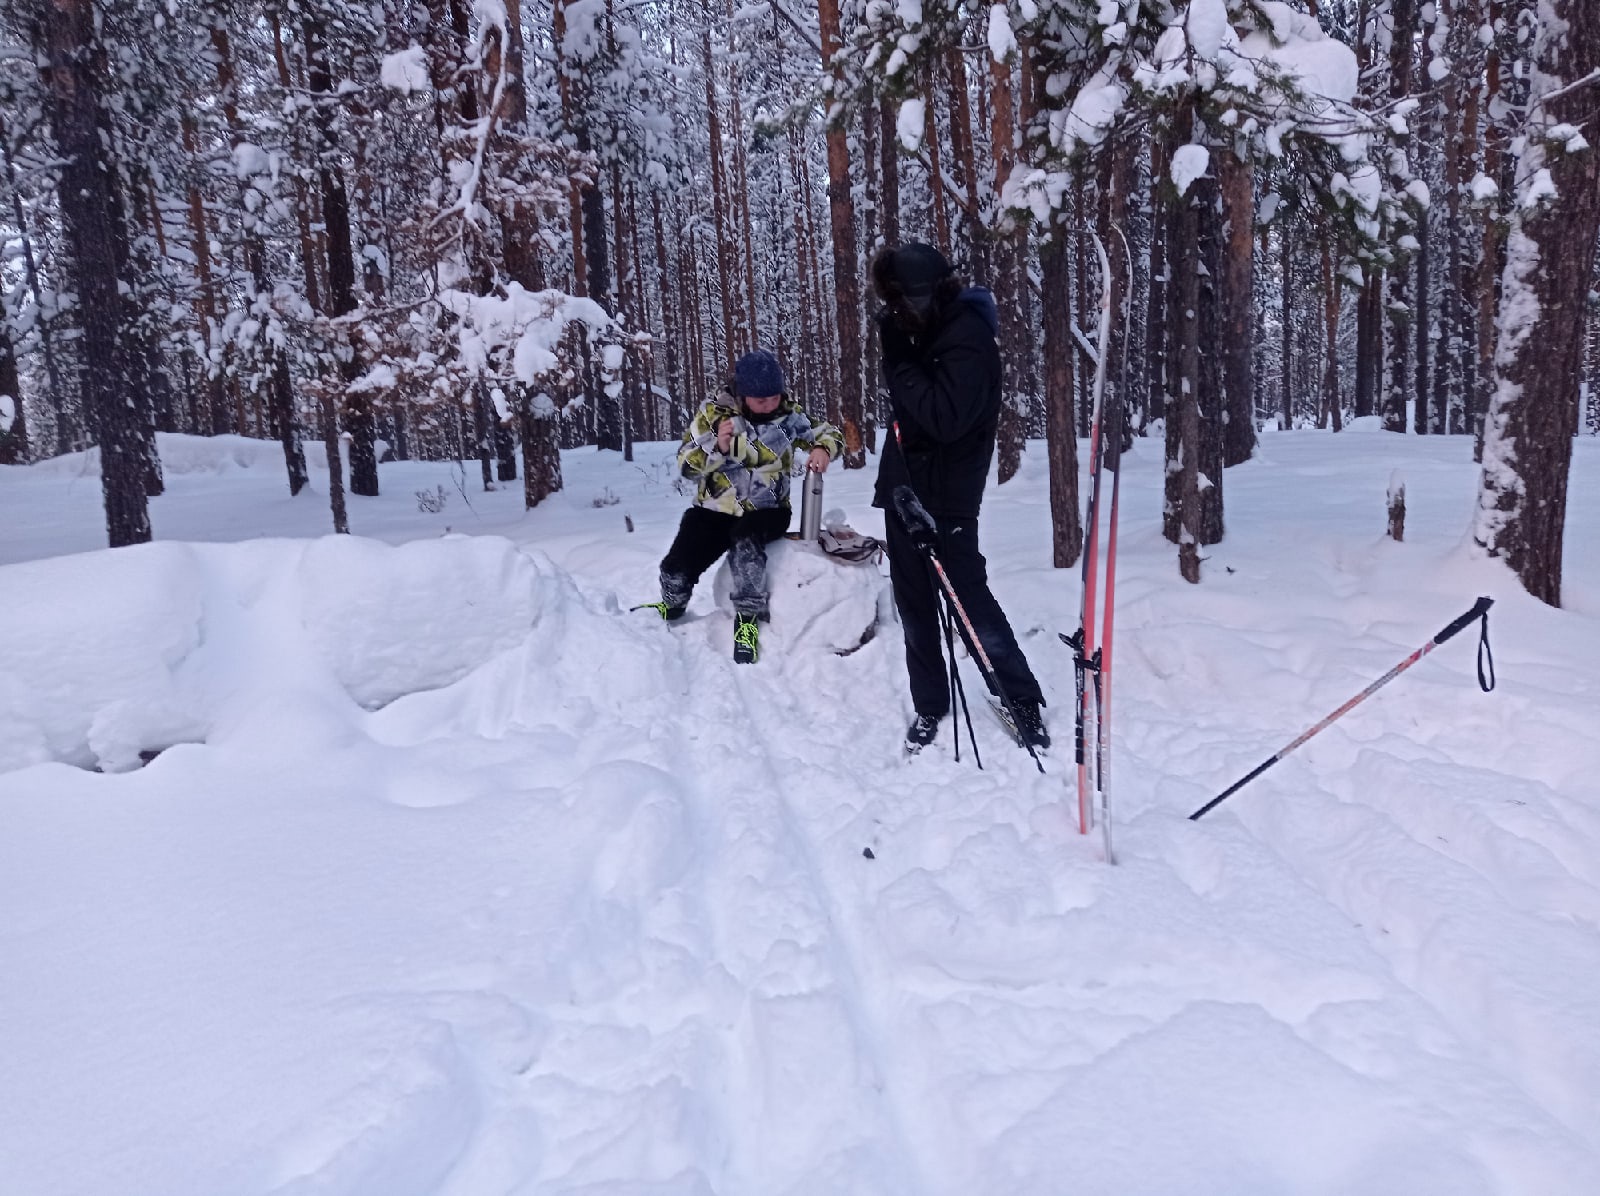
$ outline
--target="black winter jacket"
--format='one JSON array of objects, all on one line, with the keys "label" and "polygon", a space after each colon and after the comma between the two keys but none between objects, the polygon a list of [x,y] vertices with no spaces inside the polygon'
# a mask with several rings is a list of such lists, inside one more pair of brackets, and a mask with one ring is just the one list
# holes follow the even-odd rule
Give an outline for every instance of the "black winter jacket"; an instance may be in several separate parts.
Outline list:
[{"label": "black winter jacket", "polygon": [[893,488],[908,481],[930,514],[967,519],[978,515],[994,450],[1001,403],[1001,361],[997,343],[998,315],[993,295],[986,288],[969,287],[948,303],[933,326],[914,340],[898,329],[886,314],[880,317],[884,372],[899,437],[891,427],[882,449],[873,505],[892,509]]}]

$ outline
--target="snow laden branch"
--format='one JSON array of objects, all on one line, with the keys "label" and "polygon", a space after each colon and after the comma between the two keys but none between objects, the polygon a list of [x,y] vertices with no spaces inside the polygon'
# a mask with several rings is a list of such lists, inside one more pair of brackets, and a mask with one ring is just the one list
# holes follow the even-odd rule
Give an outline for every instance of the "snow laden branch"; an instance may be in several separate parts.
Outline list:
[{"label": "snow laden branch", "polygon": [[[498,65],[487,110],[472,129],[473,147],[464,178],[459,180],[460,189],[454,203],[439,214],[438,222],[457,214],[465,221],[476,223],[478,206],[475,198],[482,182],[484,162],[505,97],[507,54],[496,55]],[[474,6],[474,15],[483,25],[478,39],[469,50],[469,60],[481,68],[486,44],[491,32],[504,47],[508,38],[505,9],[501,0],[477,0]]]},{"label": "snow laden branch", "polygon": [[532,386],[563,367],[558,350],[570,325],[583,324],[596,338],[615,337],[619,327],[597,302],[555,290],[532,292],[513,282],[506,286],[504,295],[477,296],[456,289],[441,292],[441,303],[460,319],[458,340],[462,363],[474,373],[488,373]]}]

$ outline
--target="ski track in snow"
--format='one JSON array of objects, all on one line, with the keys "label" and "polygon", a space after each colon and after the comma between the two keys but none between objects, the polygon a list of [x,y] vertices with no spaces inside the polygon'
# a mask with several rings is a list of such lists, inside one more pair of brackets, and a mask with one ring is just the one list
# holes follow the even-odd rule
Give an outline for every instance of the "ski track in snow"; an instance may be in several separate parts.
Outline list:
[{"label": "ski track in snow", "polygon": [[[26,1191],[385,1196],[1073,1193],[1558,1194],[1600,1191],[1600,809],[1594,799],[1600,573],[1576,567],[1573,615],[1543,610],[1455,548],[1473,479],[1446,443],[1306,436],[1267,438],[1259,461],[1228,473],[1230,539],[1209,550],[1206,585],[1179,588],[1170,548],[1139,521],[1159,504],[1159,453],[1128,456],[1111,768],[1120,860],[1112,869],[1075,829],[1069,653],[1054,638],[1076,607],[1077,578],[1031,566],[1048,525],[1041,452],[989,503],[984,538],[997,589],[1046,688],[1055,743],[1044,775],[978,710],[984,769],[951,759],[952,723],[914,760],[899,751],[908,708],[897,626],[839,657],[886,582],[779,546],[761,662],[737,667],[717,579],[707,575],[683,626],[636,611],[683,503],[647,471],[569,454],[569,506],[526,528],[484,496],[485,519],[541,551],[456,539],[399,552],[358,544],[133,550],[0,571],[34,599],[0,656],[35,671],[0,684],[0,754],[122,766],[162,735],[185,739],[143,770],[105,777],[46,762],[0,774],[0,943],[15,970],[0,982],[0,1021],[19,1036],[0,1094],[0,1148]],[[1187,813],[1411,651],[1480,592],[1493,592],[1499,691],[1477,694],[1466,632],[1195,825]],[[98,577],[122,594],[125,639],[73,653],[50,587]],[[1380,541],[1382,482],[1406,448],[1411,541]],[[1580,445],[1571,530],[1594,543],[1598,454]],[[624,495],[642,533],[618,540],[586,501],[602,485]],[[874,531],[862,477],[828,475],[859,528]],[[428,533],[400,501],[382,524],[394,540]],[[471,611],[449,605],[438,577],[470,578]],[[27,480],[59,500],[61,466]]]}]

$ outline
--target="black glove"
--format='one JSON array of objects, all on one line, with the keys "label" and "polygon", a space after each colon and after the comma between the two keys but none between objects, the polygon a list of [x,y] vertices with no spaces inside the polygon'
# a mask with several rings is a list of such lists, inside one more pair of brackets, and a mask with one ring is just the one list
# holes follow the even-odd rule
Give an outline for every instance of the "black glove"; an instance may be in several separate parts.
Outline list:
[{"label": "black glove", "polygon": [[937,540],[937,528],[933,518],[920,501],[909,484],[900,484],[894,488],[892,499],[895,511],[906,528],[913,545],[923,552],[932,554]]},{"label": "black glove", "polygon": [[888,369],[912,359],[916,356],[915,344],[910,337],[898,324],[886,308],[879,316],[880,343],[885,365]]}]

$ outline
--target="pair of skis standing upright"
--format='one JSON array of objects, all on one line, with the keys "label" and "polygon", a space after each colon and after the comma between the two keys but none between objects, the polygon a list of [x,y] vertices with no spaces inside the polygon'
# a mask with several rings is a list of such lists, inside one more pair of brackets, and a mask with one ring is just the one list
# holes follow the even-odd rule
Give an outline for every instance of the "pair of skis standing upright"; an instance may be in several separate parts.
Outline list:
[{"label": "pair of skis standing upright", "polygon": [[[1059,637],[1074,651],[1076,704],[1075,725],[1079,831],[1086,835],[1097,821],[1100,825],[1106,862],[1115,863],[1109,795],[1109,743],[1115,579],[1120,482],[1120,461],[1125,435],[1125,404],[1120,386],[1110,414],[1106,419],[1105,386],[1109,355],[1113,289],[1110,265],[1104,245],[1096,234],[1094,241],[1103,282],[1100,304],[1089,444],[1089,487],[1084,533],[1079,630]],[[1105,472],[1111,475],[1110,500],[1106,520],[1103,611],[1098,604],[1103,500],[1102,485]],[[1124,317],[1130,288],[1124,287]],[[1124,236],[1124,261],[1131,261]],[[1127,339],[1125,328],[1122,340],[1125,355]]]}]

